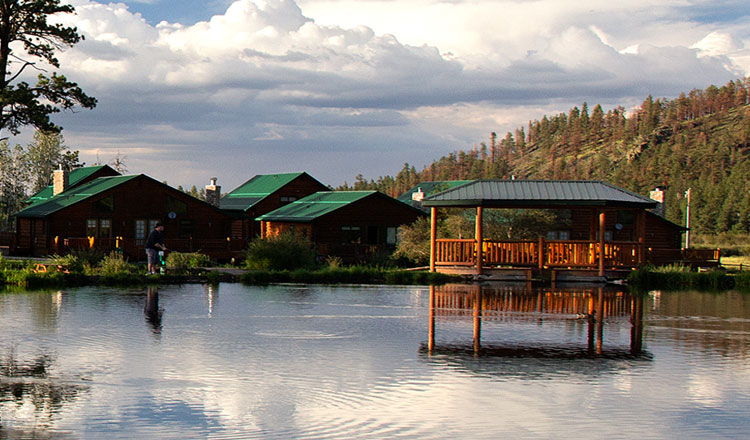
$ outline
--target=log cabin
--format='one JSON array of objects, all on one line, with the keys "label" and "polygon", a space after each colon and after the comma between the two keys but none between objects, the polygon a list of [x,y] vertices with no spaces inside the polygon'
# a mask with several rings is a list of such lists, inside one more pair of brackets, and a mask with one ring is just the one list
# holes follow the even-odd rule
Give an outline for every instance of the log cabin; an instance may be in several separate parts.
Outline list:
[{"label": "log cabin", "polygon": [[39,256],[67,253],[72,250],[93,249],[106,253],[116,249],[131,258],[141,259],[145,257],[143,246],[147,235],[158,221],[165,225],[165,243],[169,249],[182,252],[201,251],[217,259],[229,258],[244,247],[244,243],[234,243],[229,239],[232,218],[216,207],[145,175],[99,177],[61,192],[46,200],[39,200],[16,214],[16,254]]},{"label": "log cabin", "polygon": [[426,214],[422,211],[377,191],[325,191],[316,193],[261,216],[257,218],[261,225],[261,238],[272,237],[285,233],[299,234],[311,240],[315,246],[319,259],[331,256],[339,257],[346,263],[370,262],[378,254],[392,252],[396,246],[399,226],[410,224]]},{"label": "log cabin", "polygon": [[329,188],[305,172],[296,173],[288,173],[257,175],[222,197],[219,202],[219,207],[235,219],[232,229],[232,238],[250,241],[260,235],[260,223],[254,219],[297,200],[319,191],[327,191]]}]

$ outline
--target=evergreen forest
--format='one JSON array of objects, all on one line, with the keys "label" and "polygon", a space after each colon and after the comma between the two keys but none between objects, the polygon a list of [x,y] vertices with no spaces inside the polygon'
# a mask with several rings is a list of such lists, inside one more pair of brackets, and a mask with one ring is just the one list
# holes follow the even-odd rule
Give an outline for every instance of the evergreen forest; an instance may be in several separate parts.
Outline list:
[{"label": "evergreen forest", "polygon": [[351,185],[345,183],[340,189],[349,190],[376,189],[395,197],[424,181],[483,179],[512,179],[602,180],[644,195],[658,187],[665,191],[666,217],[677,224],[685,224],[686,192],[691,189],[691,230],[706,234],[750,232],[750,77],[718,87],[713,85],[703,90],[695,89],[674,99],[647,97],[640,106],[629,111],[620,106],[606,111],[598,104],[591,109],[587,103],[572,108],[566,113],[543,117],[500,137],[492,132],[488,140],[470,149],[453,152],[418,170],[407,162],[395,177],[387,176],[368,181],[359,174]]}]

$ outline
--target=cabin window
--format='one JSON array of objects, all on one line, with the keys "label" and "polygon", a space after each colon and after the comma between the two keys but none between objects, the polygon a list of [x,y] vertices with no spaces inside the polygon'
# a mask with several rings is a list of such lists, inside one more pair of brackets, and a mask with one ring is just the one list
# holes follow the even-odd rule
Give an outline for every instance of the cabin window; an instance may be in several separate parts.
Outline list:
[{"label": "cabin window", "polygon": [[98,227],[97,229],[98,223],[99,222],[95,219],[88,219],[86,223],[86,236],[89,237],[96,237],[97,235]]},{"label": "cabin window", "polygon": [[570,231],[566,230],[557,230],[555,231],[548,231],[546,237],[547,240],[570,240]]},{"label": "cabin window", "polygon": [[341,231],[342,243],[361,243],[361,228],[357,226],[342,226]]},{"label": "cabin window", "polygon": [[148,233],[156,227],[157,223],[159,223],[159,220],[155,219],[150,219],[149,222],[149,226]]},{"label": "cabin window", "polygon": [[287,204],[293,202],[297,200],[297,197],[293,196],[280,196],[280,203],[283,204]]},{"label": "cabin window", "polygon": [[111,219],[87,219],[86,224],[86,233],[87,237],[106,238],[111,237],[112,229],[112,224]]},{"label": "cabin window", "polygon": [[145,239],[146,237],[146,220],[136,220],[135,223],[135,238],[138,239]]},{"label": "cabin window", "polygon": [[612,231],[605,231],[604,234],[604,240],[607,241],[612,241]]},{"label": "cabin window", "polygon": [[101,219],[99,222],[99,238],[107,238],[111,237],[111,220],[109,219]]},{"label": "cabin window", "polygon": [[98,213],[110,213],[114,212],[114,201],[112,196],[108,196],[93,202],[92,206],[94,211]]},{"label": "cabin window", "polygon": [[389,245],[393,245],[397,244],[398,236],[398,228],[396,227],[387,227],[386,230],[386,243]]}]

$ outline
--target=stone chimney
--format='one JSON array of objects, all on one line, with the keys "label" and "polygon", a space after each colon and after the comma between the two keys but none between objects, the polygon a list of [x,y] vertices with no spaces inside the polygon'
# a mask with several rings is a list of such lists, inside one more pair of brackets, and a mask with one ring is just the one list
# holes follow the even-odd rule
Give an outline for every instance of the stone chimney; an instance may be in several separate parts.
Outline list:
[{"label": "stone chimney", "polygon": [[412,200],[417,202],[421,202],[424,198],[425,197],[425,193],[423,192],[421,187],[419,187],[417,191],[413,193],[412,194]]},{"label": "stone chimney", "polygon": [[216,185],[217,181],[217,177],[212,177],[210,180],[210,184],[205,186],[205,193],[206,201],[210,204],[218,208],[220,204],[221,190],[221,186]]},{"label": "stone chimney", "polygon": [[69,172],[63,169],[61,164],[58,169],[53,171],[53,197],[63,192],[68,189],[69,181]]},{"label": "stone chimney", "polygon": [[666,217],[666,210],[664,202],[664,191],[657,187],[655,190],[650,192],[650,198],[655,201],[659,202],[657,207],[652,211],[662,217]]}]

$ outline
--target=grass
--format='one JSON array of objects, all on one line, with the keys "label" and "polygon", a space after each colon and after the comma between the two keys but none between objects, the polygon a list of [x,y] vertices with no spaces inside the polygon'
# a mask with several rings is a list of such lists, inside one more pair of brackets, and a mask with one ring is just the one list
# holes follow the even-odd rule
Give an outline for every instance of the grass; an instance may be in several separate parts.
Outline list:
[{"label": "grass", "polygon": [[650,290],[654,289],[665,290],[680,290],[689,289],[713,291],[734,289],[745,290],[750,290],[750,276],[745,274],[731,274],[724,270],[719,269],[705,272],[692,272],[681,267],[667,268],[659,268],[647,267],[632,272],[628,277],[628,285],[638,290]]},{"label": "grass", "polygon": [[750,256],[739,255],[737,256],[721,256],[721,263],[723,267],[724,265],[727,269],[746,270],[750,270]]},{"label": "grass", "polygon": [[256,285],[264,285],[273,283],[286,282],[314,284],[378,284],[401,285],[413,285],[444,284],[450,281],[458,281],[456,277],[444,274],[421,271],[409,271],[379,267],[361,266],[351,267],[328,267],[320,269],[299,269],[291,271],[287,270],[276,271],[268,270],[251,270],[241,277],[241,281],[245,284]]}]

